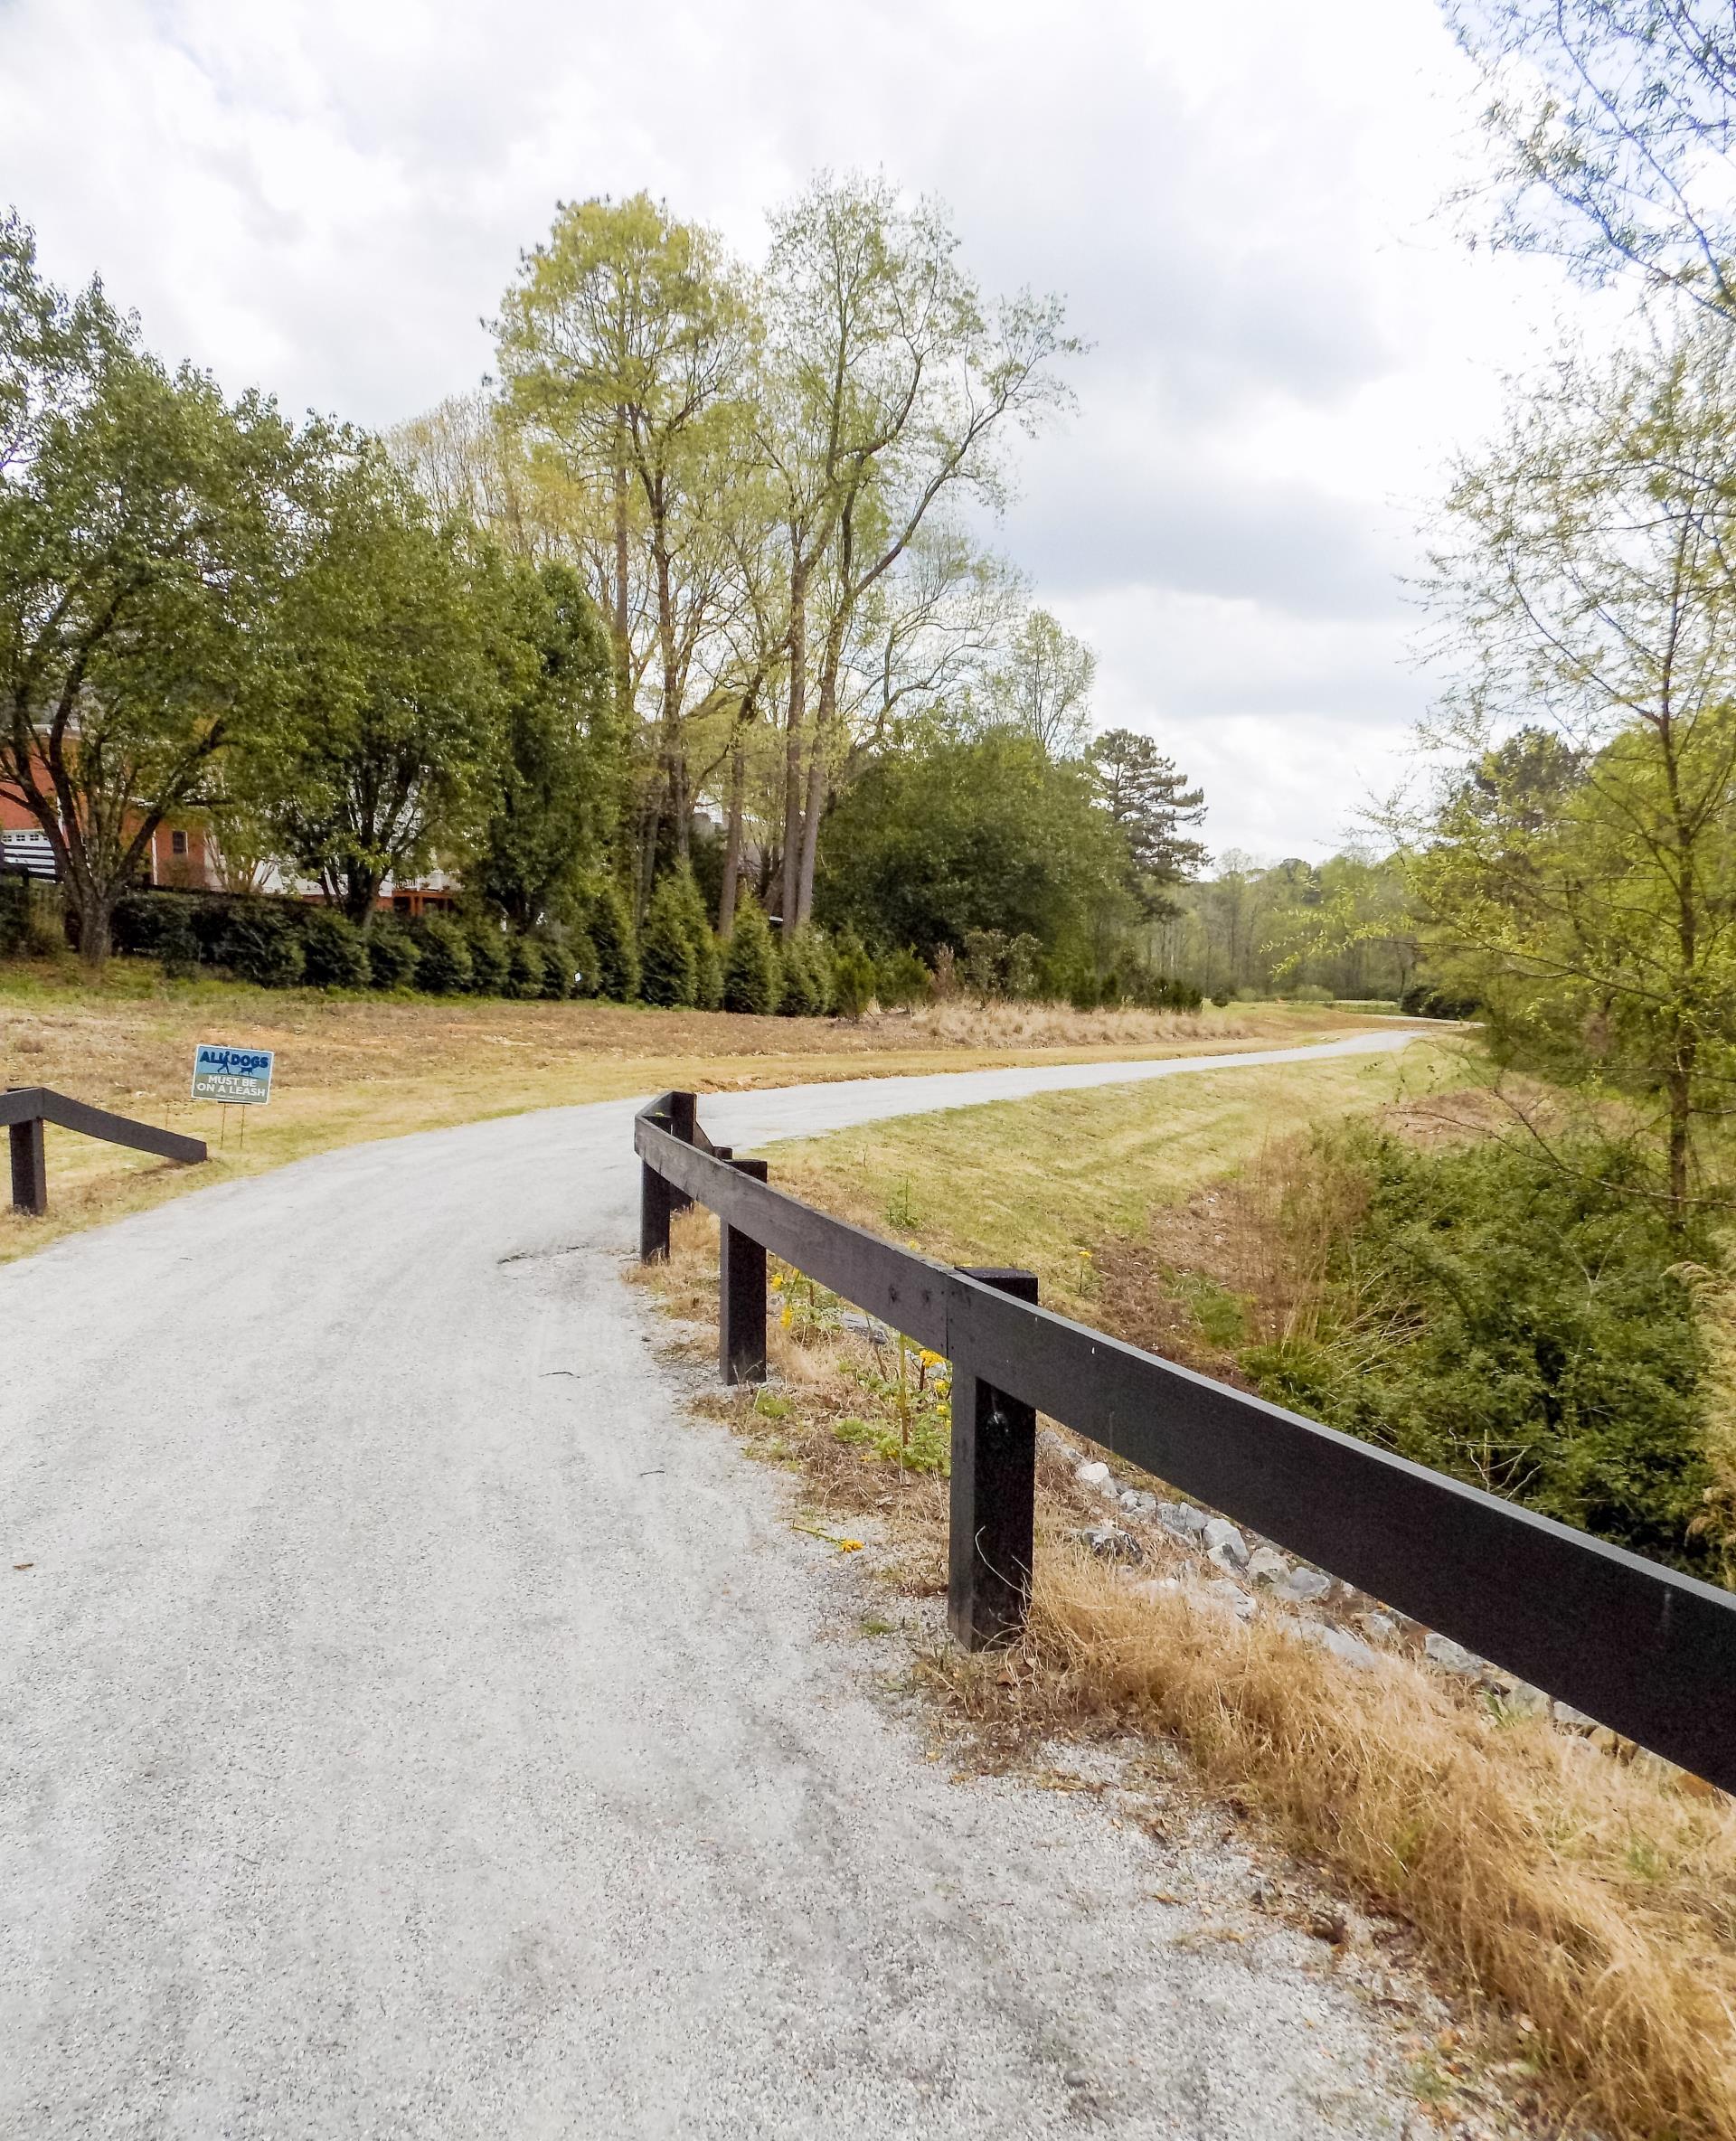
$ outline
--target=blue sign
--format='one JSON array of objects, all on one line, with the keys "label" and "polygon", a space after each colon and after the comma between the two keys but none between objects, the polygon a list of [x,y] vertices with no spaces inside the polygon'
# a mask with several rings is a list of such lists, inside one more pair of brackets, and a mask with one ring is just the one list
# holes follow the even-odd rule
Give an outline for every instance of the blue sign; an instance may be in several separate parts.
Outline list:
[{"label": "blue sign", "polygon": [[191,1098],[231,1104],[260,1104],[269,1101],[273,1052],[217,1044],[199,1044],[195,1051]]}]

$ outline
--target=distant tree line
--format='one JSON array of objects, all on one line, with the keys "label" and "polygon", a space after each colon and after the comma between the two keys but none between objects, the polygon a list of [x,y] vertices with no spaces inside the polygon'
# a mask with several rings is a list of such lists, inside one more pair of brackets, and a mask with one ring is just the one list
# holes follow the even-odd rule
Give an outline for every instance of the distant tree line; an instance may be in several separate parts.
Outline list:
[{"label": "distant tree line", "polygon": [[[26,225],[0,222],[0,790],[31,815],[52,847],[80,951],[96,967],[118,946],[278,980],[496,986],[483,937],[542,946],[570,986],[661,1003],[828,1006],[951,986],[1168,1001],[1190,995],[1180,971],[1154,961],[1149,926],[1200,863],[1203,798],[1147,736],[1091,733],[1093,658],[967,531],[965,505],[996,505],[1009,482],[1008,443],[1066,406],[1062,366],[1079,353],[1054,299],[987,300],[964,270],[943,212],[872,181],[824,179],[773,220],[769,258],[752,271],[646,197],[565,206],[505,297],[497,328],[499,386],[402,427],[387,443],[324,418],[292,424],[260,393],[230,401],[206,374],[162,365],[98,284],[69,296],[42,276]],[[192,898],[147,916],[134,895],[160,827],[202,824],[236,920]],[[462,913],[403,930],[382,914],[382,892],[439,870],[462,886]],[[328,916],[263,921],[272,872],[325,895]],[[525,951],[513,988],[556,988]]]}]

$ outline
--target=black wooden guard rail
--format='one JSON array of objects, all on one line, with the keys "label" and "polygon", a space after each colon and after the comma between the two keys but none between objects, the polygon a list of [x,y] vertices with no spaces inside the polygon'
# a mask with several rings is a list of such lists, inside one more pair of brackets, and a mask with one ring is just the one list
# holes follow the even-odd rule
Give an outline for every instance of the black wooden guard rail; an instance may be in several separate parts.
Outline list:
[{"label": "black wooden guard rail", "polygon": [[38,1217],[47,1212],[43,1125],[48,1123],[155,1155],[190,1164],[204,1162],[209,1155],[204,1141],[132,1120],[40,1087],[12,1088],[0,1094],[0,1124],[9,1127],[12,1199],[14,1208]]},{"label": "black wooden guard rail", "polygon": [[722,1363],[728,1382],[764,1378],[766,1251],[953,1363],[950,1625],[971,1648],[1005,1636],[1021,1619],[1030,1581],[1035,1413],[1040,1411],[1702,1778],[1736,1793],[1736,1597],[1078,1325],[1036,1305],[1030,1274],[957,1271],[893,1245],[769,1187],[763,1170],[707,1148],[691,1094],[669,1093],[648,1104],[635,1123],[635,1148],[642,1161],[642,1256],[666,1255],[672,1197],[711,1208],[722,1223]]}]

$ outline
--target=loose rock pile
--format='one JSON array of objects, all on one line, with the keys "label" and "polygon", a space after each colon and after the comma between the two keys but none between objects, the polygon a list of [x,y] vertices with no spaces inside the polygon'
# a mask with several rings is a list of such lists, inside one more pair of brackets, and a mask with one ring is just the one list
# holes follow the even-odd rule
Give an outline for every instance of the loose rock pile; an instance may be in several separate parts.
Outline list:
[{"label": "loose rock pile", "polygon": [[1483,1659],[1447,1636],[1429,1631],[1326,1571],[1289,1556],[1271,1542],[1250,1535],[1227,1519],[1184,1501],[1168,1501],[1118,1481],[1107,1462],[1081,1458],[1075,1446],[1052,1429],[1043,1429],[1041,1448],[1066,1467],[1080,1492],[1106,1504],[1105,1520],[1076,1534],[1096,1556],[1122,1565],[1129,1577],[1144,1562],[1173,1561],[1178,1546],[1195,1559],[1181,1572],[1145,1580],[1151,1591],[1187,1591],[1203,1605],[1249,1620],[1259,1609],[1260,1594],[1292,1625],[1294,1632],[1356,1670],[1379,1670],[1389,1657],[1405,1657],[1474,1686],[1507,1710],[1524,1714],[1551,1714],[1558,1723],[1580,1731],[1599,1731],[1594,1721]]}]

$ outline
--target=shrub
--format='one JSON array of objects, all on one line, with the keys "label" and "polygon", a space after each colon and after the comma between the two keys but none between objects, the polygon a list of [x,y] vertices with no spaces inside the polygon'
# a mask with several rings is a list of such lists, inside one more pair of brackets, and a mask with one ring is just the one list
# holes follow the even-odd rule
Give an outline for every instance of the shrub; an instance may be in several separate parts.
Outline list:
[{"label": "shrub", "polygon": [[1401,999],[1401,1009],[1406,1015],[1457,1020],[1471,1019],[1478,1015],[1482,1007],[1476,999],[1453,990],[1429,984],[1417,984],[1405,990]]},{"label": "shrub", "polygon": [[680,894],[673,880],[665,877],[656,885],[640,942],[640,992],[646,1004],[670,1008],[693,1006],[696,997],[696,962]]},{"label": "shrub", "polygon": [[1212,993],[1210,1000],[1213,1005],[1222,1009],[1231,1002],[1231,993],[1226,989],[1219,989]]},{"label": "shrub", "polygon": [[545,1000],[564,1001],[572,994],[571,963],[564,940],[552,934],[534,939],[541,955],[542,976],[542,995]]},{"label": "shrub", "polygon": [[878,994],[879,979],[874,963],[853,931],[847,930],[838,938],[834,959],[834,1004],[838,1014],[853,1021],[860,1020]]},{"label": "shrub", "polygon": [[112,942],[118,951],[156,957],[162,961],[165,976],[177,976],[192,973],[200,962],[201,948],[194,920],[197,902],[184,893],[140,891],[123,893],[116,906],[112,926]]},{"label": "shrub", "polygon": [[725,952],[723,970],[723,1005],[728,1011],[763,1015],[776,1011],[778,997],[776,950],[764,911],[745,886],[739,896],[732,932]]},{"label": "shrub", "polygon": [[1364,1130],[1343,1134],[1317,1147],[1318,1162],[1354,1185],[1335,1246],[1317,1331],[1248,1349],[1241,1357],[1264,1392],[1422,1464],[1452,1474],[1637,1552],[1694,1566],[1704,1554],[1695,1522],[1703,1510],[1706,1345],[1684,1259],[1704,1246],[1673,1236],[1628,1149],[1590,1140],[1564,1141],[1551,1158],[1493,1137],[1468,1146],[1427,1150]]},{"label": "shrub", "polygon": [[598,891],[591,902],[587,924],[596,954],[597,994],[609,1001],[627,1003],[638,999],[640,982],[639,964],[630,915],[619,887],[609,882]]},{"label": "shrub", "polygon": [[30,935],[29,880],[20,872],[0,872],[0,956],[17,954],[24,948]]},{"label": "shrub", "polygon": [[504,993],[510,968],[511,948],[508,939],[495,922],[480,915],[470,920],[463,931],[471,963],[471,987],[477,995],[498,995]]},{"label": "shrub", "polygon": [[269,988],[292,986],[302,978],[304,956],[298,936],[285,905],[260,899],[241,899],[227,903],[218,949],[219,960],[241,979]]},{"label": "shrub", "polygon": [[365,937],[369,965],[369,979],[374,989],[386,990],[416,986],[420,962],[418,946],[406,930],[393,919],[377,915]]},{"label": "shrub", "polygon": [[312,908],[302,920],[301,941],[306,980],[318,987],[359,989],[367,986],[372,976],[369,947],[361,930],[344,915],[329,908]]},{"label": "shrub", "polygon": [[416,934],[419,949],[418,986],[433,994],[460,994],[469,987],[473,972],[468,945],[458,927],[442,916],[435,915],[423,919]]},{"label": "shrub", "polygon": [[516,936],[511,941],[508,953],[508,972],[504,993],[517,1000],[534,999],[542,995],[546,978],[542,948],[537,939],[527,936]]},{"label": "shrub", "polygon": [[832,1006],[835,986],[833,950],[822,932],[812,924],[805,924],[793,930],[779,948],[781,985],[778,1009],[786,1016],[823,1016]]},{"label": "shrub", "polygon": [[[912,947],[891,954],[877,966],[873,993],[883,1006],[890,1008],[910,1006],[928,1002],[933,992],[933,976]],[[841,966],[843,956],[842,941],[837,955]]]}]

